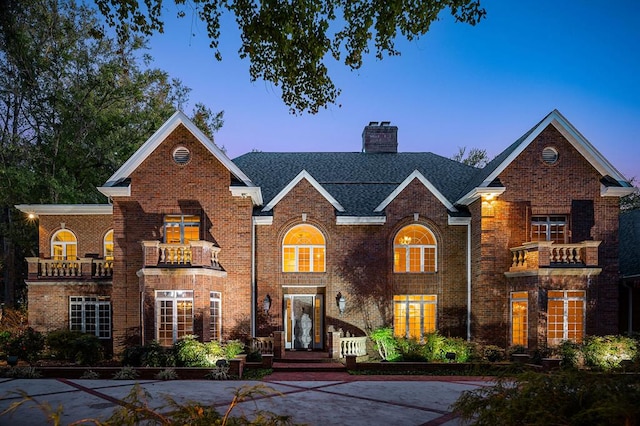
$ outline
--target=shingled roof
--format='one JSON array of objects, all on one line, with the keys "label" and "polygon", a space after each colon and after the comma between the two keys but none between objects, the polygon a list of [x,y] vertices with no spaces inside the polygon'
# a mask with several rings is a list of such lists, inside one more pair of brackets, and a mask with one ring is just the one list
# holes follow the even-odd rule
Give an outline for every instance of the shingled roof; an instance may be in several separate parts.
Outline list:
[{"label": "shingled roof", "polygon": [[278,153],[251,152],[234,159],[234,163],[250,178],[253,183],[261,188],[265,205],[276,196],[303,170],[310,174],[320,185],[344,207],[344,211],[338,214],[349,216],[374,216],[380,214],[373,211],[408,177],[417,170],[453,205],[474,175],[480,170],[432,153],[370,153],[348,152]]}]

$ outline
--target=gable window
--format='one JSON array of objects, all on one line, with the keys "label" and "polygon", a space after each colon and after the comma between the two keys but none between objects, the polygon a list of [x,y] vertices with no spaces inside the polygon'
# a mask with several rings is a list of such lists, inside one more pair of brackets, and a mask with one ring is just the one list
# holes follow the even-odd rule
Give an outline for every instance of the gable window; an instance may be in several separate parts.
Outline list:
[{"label": "gable window", "polygon": [[401,229],[396,236],[394,240],[394,272],[399,273],[434,272],[437,270],[437,259],[436,261],[437,247],[436,240],[432,232],[422,225],[412,224]]},{"label": "gable window", "polygon": [[184,336],[193,334],[193,291],[156,291],[156,329],[158,342],[163,346],[170,346]]},{"label": "gable window", "polygon": [[526,347],[528,346],[528,296],[527,292],[511,292],[511,345],[518,345]]},{"label": "gable window", "polygon": [[436,329],[436,309],[437,297],[434,295],[394,295],[394,336],[420,339],[424,334],[433,333]]},{"label": "gable window", "polygon": [[582,342],[584,335],[585,307],[585,291],[563,290],[548,291],[547,317],[548,327],[547,341],[548,345],[552,346],[560,344],[564,340],[569,340],[578,343]]},{"label": "gable window", "polygon": [[200,239],[200,217],[193,215],[166,215],[164,221],[165,239],[165,243],[172,244],[187,244],[191,241],[196,241]]},{"label": "gable window", "polygon": [[221,338],[221,293],[212,291],[210,294],[210,341],[219,341]]},{"label": "gable window", "polygon": [[103,247],[104,259],[110,261],[112,261],[114,257],[113,258],[114,249],[113,234],[113,230],[109,230],[105,235],[103,243]]},{"label": "gable window", "polygon": [[532,216],[531,221],[531,241],[552,241],[556,243],[563,244],[566,242],[566,238],[567,220],[566,216]]},{"label": "gable window", "polygon": [[58,231],[53,235],[51,243],[51,254],[53,259],[58,260],[77,260],[77,240],[75,235],[71,231],[63,229],[63,230]]},{"label": "gable window", "polygon": [[283,242],[283,272],[325,272],[325,239],[322,233],[316,227],[305,224],[296,226],[289,230],[285,236]]},{"label": "gable window", "polygon": [[70,303],[69,312],[69,320],[70,330],[94,335],[101,339],[107,339],[111,338],[111,308],[110,297],[106,296],[89,297],[73,296],[69,298]]}]

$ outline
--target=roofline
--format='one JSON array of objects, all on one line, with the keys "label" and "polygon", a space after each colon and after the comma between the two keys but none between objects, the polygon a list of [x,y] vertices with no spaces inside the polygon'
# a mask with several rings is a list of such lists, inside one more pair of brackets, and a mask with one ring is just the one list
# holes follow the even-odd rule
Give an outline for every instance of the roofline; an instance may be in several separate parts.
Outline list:
[{"label": "roofline", "polygon": [[97,190],[101,192],[104,195],[110,198],[118,196],[123,197],[127,197],[131,196],[131,186],[130,184],[126,186],[105,186],[97,187]]},{"label": "roofline", "polygon": [[418,179],[431,193],[435,195],[438,200],[450,211],[457,212],[457,210],[451,202],[445,197],[442,194],[429,180],[425,178],[423,174],[417,170],[415,170],[401,183],[395,188],[393,192],[382,201],[374,210],[374,212],[381,212],[405,189],[414,179]]},{"label": "roofline", "polygon": [[38,216],[53,215],[113,215],[113,206],[110,204],[72,204],[68,205],[64,204],[19,204],[14,207],[27,214],[34,214]]},{"label": "roofline", "polygon": [[247,196],[251,197],[254,206],[259,206],[263,205],[263,199],[260,187],[254,186],[245,187],[243,186],[230,186],[229,189],[233,196],[247,197]]},{"label": "roofline", "polygon": [[463,196],[457,203],[463,205],[469,205],[480,197],[491,198],[497,197],[506,191],[506,187],[476,187]]},{"label": "roofline", "polygon": [[262,210],[264,212],[272,210],[277,204],[280,201],[302,180],[305,179],[328,201],[340,212],[344,212],[345,210],[343,206],[323,187],[319,184],[317,180],[310,175],[306,170],[303,170],[276,195]]},{"label": "roofline", "polygon": [[219,148],[181,111],[177,110],[150,138],[145,141],[135,153],[109,178],[103,187],[108,187],[113,186],[123,179],[127,178],[180,124],[184,125],[192,134],[195,138],[203,144],[232,174],[248,186],[255,186],[240,168],[228,158],[224,152]]},{"label": "roofline", "polygon": [[386,222],[386,216],[336,216],[336,225],[384,225]]}]

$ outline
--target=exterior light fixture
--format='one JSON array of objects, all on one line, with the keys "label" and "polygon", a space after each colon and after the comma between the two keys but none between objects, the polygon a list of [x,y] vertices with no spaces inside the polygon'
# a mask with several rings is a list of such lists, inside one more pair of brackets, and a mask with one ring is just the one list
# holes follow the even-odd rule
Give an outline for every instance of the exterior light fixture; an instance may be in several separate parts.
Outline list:
[{"label": "exterior light fixture", "polygon": [[346,298],[341,294],[343,293],[339,292],[338,293],[336,296],[336,301],[339,311],[340,314],[343,314],[345,310],[346,306]]},{"label": "exterior light fixture", "polygon": [[267,294],[264,299],[263,302],[263,309],[265,314],[267,314],[270,309],[272,301],[272,300],[269,294]]}]

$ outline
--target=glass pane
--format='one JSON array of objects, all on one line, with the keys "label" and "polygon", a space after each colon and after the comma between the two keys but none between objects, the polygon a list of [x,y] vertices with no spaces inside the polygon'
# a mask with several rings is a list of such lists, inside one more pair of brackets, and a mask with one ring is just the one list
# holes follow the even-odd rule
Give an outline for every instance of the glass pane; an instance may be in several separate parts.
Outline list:
[{"label": "glass pane", "polygon": [[181,242],[180,239],[180,229],[178,225],[167,225],[165,229],[165,242],[169,244],[178,244]]},{"label": "glass pane", "polygon": [[394,335],[400,337],[406,337],[406,302],[394,302]]},{"label": "glass pane", "polygon": [[527,346],[528,316],[528,312],[527,301],[514,301],[512,304],[512,345],[518,345]]},{"label": "glass pane", "polygon": [[421,337],[421,326],[420,322],[421,318],[420,305],[419,303],[408,303],[409,318],[409,322],[408,326],[409,330],[409,336],[407,337],[418,339]]},{"label": "glass pane", "polygon": [[434,332],[436,328],[435,326],[436,314],[436,303],[424,303],[423,326],[423,334],[430,333]]},{"label": "glass pane", "polygon": [[421,252],[420,248],[410,247],[409,248],[409,272],[421,272],[421,262],[420,255],[421,257]]},{"label": "glass pane", "polygon": [[314,260],[313,258],[313,271],[316,272],[324,272],[325,270],[325,250],[326,249],[317,247],[313,249]]},{"label": "glass pane", "polygon": [[298,225],[291,229],[286,235],[282,244],[289,245],[325,245],[325,240],[323,235],[316,227],[309,225]]},{"label": "glass pane", "polygon": [[283,251],[283,272],[295,272],[295,248],[291,247],[285,247]]},{"label": "glass pane", "polygon": [[55,234],[54,240],[56,242],[76,242],[76,239],[73,233],[69,231],[63,230]]},{"label": "glass pane", "polygon": [[435,272],[436,269],[435,248],[424,248],[424,271],[427,272]]},{"label": "glass pane", "polygon": [[199,239],[199,224],[187,224],[189,225],[185,225],[184,232],[184,244],[188,244],[191,241],[198,241]]},{"label": "glass pane", "polygon": [[406,272],[406,257],[407,249],[403,247],[396,247],[394,251],[394,272]]},{"label": "glass pane", "polygon": [[310,248],[305,248],[302,247],[298,248],[298,271],[301,272],[309,272],[310,270]]}]

